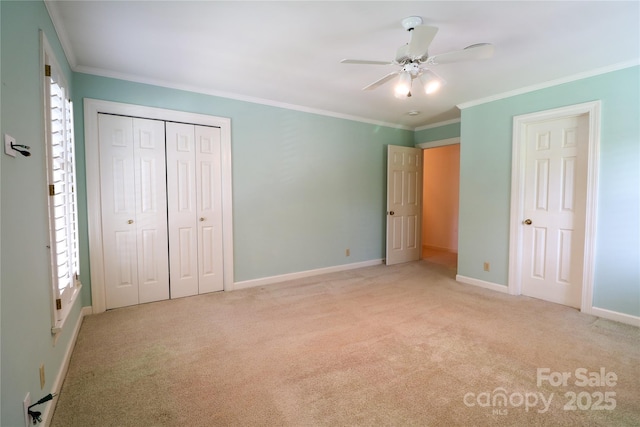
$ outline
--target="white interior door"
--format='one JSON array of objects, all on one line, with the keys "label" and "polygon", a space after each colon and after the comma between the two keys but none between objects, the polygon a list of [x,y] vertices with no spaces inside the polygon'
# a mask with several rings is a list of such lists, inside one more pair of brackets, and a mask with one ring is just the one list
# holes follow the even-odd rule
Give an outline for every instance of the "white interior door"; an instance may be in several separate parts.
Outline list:
[{"label": "white interior door", "polygon": [[581,299],[585,227],[587,155],[588,139],[588,115],[580,115],[545,121],[527,125],[524,194],[522,268],[522,294],[574,307],[580,307]]},{"label": "white interior door", "polygon": [[102,223],[106,308],[114,308],[165,299],[169,297],[166,215],[166,193],[164,143],[164,127],[163,122],[100,114],[99,120],[100,177],[102,200]]},{"label": "white interior door", "polygon": [[387,175],[387,225],[386,264],[388,265],[418,260],[420,256],[421,219],[420,215],[422,188],[422,150],[417,148],[388,145]]},{"label": "white interior door", "polygon": [[219,128],[167,122],[167,173],[169,209],[169,239],[171,274],[171,294],[172,298],[223,290],[223,249],[222,230],[221,157],[220,152],[221,140]]},{"label": "white interior door", "polygon": [[222,205],[221,156],[221,128],[199,126],[195,126],[196,164],[196,174],[198,233],[198,294],[224,290],[223,269]]},{"label": "white interior door", "polygon": [[102,196],[102,229],[104,260],[105,267],[104,272],[106,303],[107,309],[137,304],[138,300],[137,244],[135,195],[134,180],[133,137],[133,121],[122,117],[99,114],[100,176]]},{"label": "white interior door", "polygon": [[195,140],[194,125],[166,122],[167,151],[168,213],[171,297],[175,298],[198,294],[198,236],[196,194],[196,169]]},{"label": "white interior door", "polygon": [[133,119],[134,140],[134,146],[136,197],[137,249],[139,288],[139,303],[144,303],[162,300],[169,298],[169,277],[167,221],[166,181],[165,142],[164,123],[156,120],[138,119]]}]

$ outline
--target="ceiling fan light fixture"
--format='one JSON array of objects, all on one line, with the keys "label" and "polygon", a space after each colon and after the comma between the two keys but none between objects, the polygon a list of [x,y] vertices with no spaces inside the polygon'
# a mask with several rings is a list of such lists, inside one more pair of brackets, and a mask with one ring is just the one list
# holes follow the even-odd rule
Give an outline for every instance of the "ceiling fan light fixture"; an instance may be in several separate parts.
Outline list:
[{"label": "ceiling fan light fixture", "polygon": [[447,83],[429,68],[433,66],[474,59],[483,59],[491,57],[494,51],[493,45],[486,43],[479,43],[470,45],[463,49],[437,55],[429,55],[429,49],[434,38],[438,32],[438,28],[433,26],[423,24],[423,19],[419,16],[409,16],[401,21],[402,26],[410,33],[410,40],[408,44],[404,45],[397,50],[395,59],[390,62],[350,59],[344,59],[340,63],[355,64],[388,65],[401,66],[401,70],[389,73],[385,76],[364,87],[363,90],[372,90],[398,77],[395,83],[394,90],[395,97],[400,99],[407,98],[412,96],[411,88],[413,79],[420,79],[420,84],[427,96],[436,92]]},{"label": "ceiling fan light fixture", "polygon": [[400,73],[398,82],[395,87],[395,96],[398,98],[403,98],[408,96],[410,92],[411,88],[412,77],[409,72],[404,71]]},{"label": "ceiling fan light fixture", "polygon": [[425,70],[423,74],[419,77],[424,88],[425,94],[431,94],[436,92],[444,85],[444,81],[438,76],[430,70]]},{"label": "ceiling fan light fixture", "polygon": [[428,94],[434,93],[439,90],[441,86],[441,82],[436,80],[433,80],[424,86],[425,88],[425,93]]}]

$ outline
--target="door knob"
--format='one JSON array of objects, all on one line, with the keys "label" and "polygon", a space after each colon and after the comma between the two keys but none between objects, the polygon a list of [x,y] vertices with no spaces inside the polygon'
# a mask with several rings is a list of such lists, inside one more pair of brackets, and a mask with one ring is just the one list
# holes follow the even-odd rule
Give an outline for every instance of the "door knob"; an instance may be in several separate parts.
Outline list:
[{"label": "door knob", "polygon": [[134,221],[130,219],[130,220],[127,221],[128,224],[133,224],[134,222]]},{"label": "door knob", "polygon": [[396,213],[394,211],[390,211],[389,213],[390,215],[394,215]]},{"label": "door knob", "polygon": [[200,217],[199,221],[202,222],[206,220],[206,218],[204,217]]},{"label": "door knob", "polygon": [[523,221],[523,224],[527,225],[531,225],[532,224],[532,220],[531,219],[527,219]]}]

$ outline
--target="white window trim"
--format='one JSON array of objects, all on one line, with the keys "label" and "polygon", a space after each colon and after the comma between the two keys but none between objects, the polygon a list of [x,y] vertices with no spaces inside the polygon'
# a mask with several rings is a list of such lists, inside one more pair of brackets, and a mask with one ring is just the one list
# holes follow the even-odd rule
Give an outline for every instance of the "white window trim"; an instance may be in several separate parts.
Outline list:
[{"label": "white window trim", "polygon": [[[43,107],[43,123],[46,158],[45,163],[45,168],[47,176],[46,194],[47,200],[50,237],[50,269],[51,284],[50,288],[51,310],[51,332],[55,335],[62,331],[71,309],[78,298],[82,286],[78,276],[68,290],[69,294],[62,302],[62,308],[58,310],[56,304],[59,294],[56,272],[54,243],[55,239],[55,232],[51,225],[51,210],[49,206],[52,200],[49,194],[50,175],[50,146],[51,140],[50,127],[50,104],[49,100],[50,88],[46,82],[45,65],[49,65],[54,73],[58,76],[62,86],[67,90],[66,97],[70,98],[68,84],[65,80],[51,47],[43,31],[40,31],[41,51],[40,71],[41,79],[41,88]],[[73,131],[73,117],[71,117],[71,131]],[[76,228],[77,226],[77,199],[76,201]]]}]

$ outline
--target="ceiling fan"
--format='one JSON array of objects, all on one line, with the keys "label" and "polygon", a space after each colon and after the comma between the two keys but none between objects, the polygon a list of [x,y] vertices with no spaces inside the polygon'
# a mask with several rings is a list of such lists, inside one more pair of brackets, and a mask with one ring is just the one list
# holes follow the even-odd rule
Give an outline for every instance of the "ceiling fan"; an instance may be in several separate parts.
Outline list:
[{"label": "ceiling fan", "polygon": [[396,97],[402,98],[411,96],[411,87],[414,79],[420,80],[426,93],[430,94],[438,90],[445,82],[441,77],[431,70],[430,66],[468,60],[483,59],[489,58],[493,55],[494,47],[488,43],[480,43],[471,45],[459,50],[432,56],[428,56],[428,49],[438,30],[437,27],[424,25],[421,16],[410,16],[401,21],[402,26],[411,33],[410,42],[398,49],[394,60],[390,62],[350,59],[343,59],[340,63],[351,64],[378,65],[392,65],[401,66],[401,69],[390,73],[378,80],[366,86],[362,90],[372,90],[399,76],[395,89]]}]

